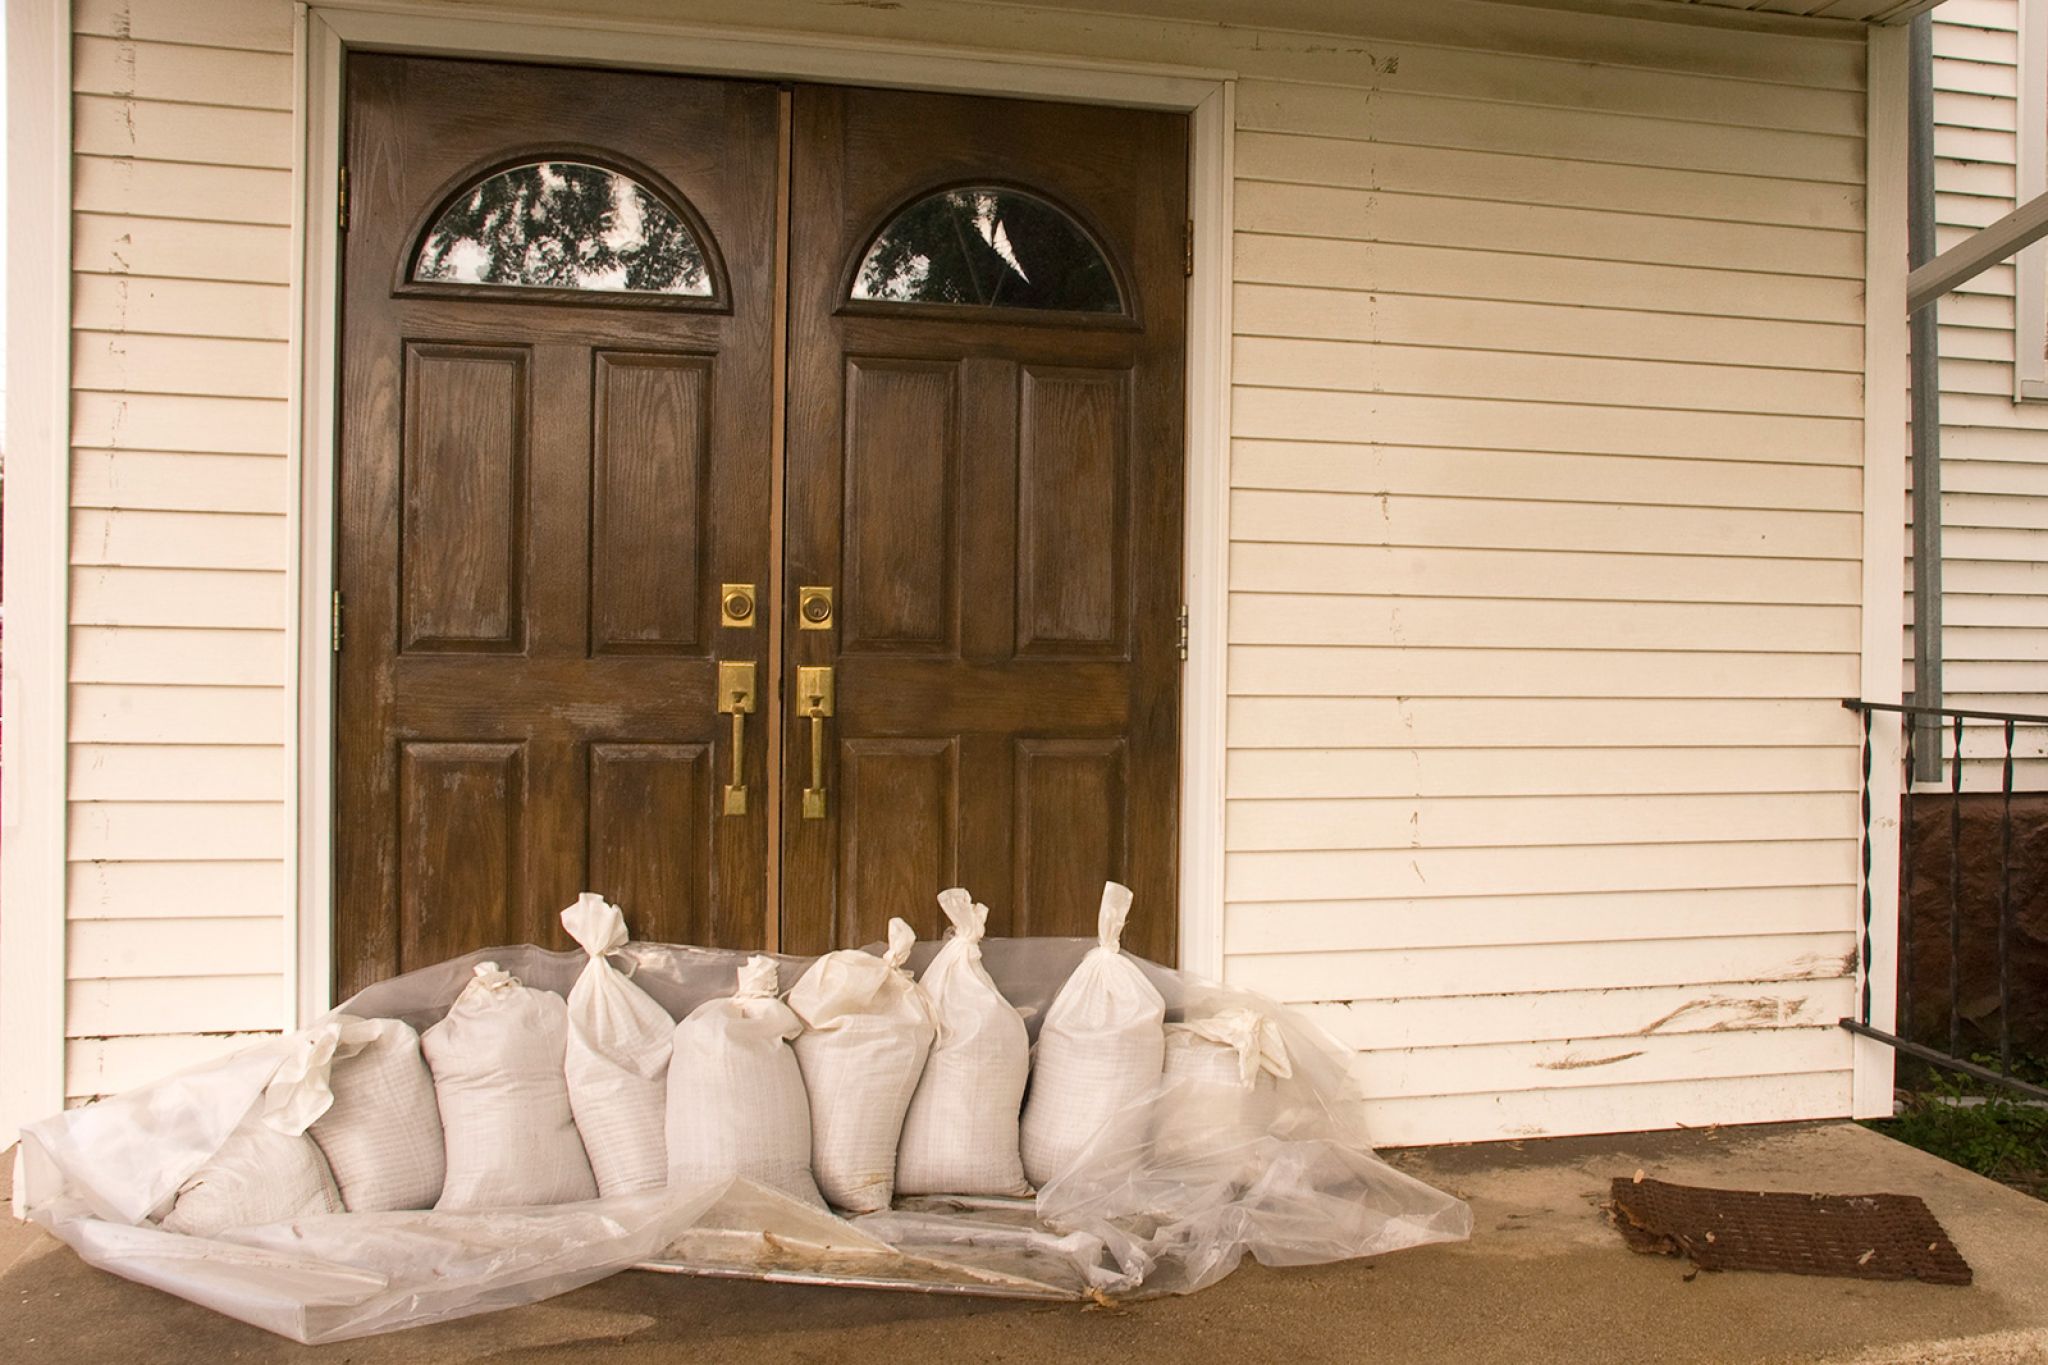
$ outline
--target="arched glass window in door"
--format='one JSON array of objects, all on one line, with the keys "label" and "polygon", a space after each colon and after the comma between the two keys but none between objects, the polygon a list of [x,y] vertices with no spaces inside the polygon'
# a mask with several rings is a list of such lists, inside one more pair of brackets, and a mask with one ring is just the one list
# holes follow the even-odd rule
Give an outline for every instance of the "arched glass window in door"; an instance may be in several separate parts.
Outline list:
[{"label": "arched glass window in door", "polygon": [[629,175],[601,166],[573,160],[545,160],[509,167],[485,177],[454,196],[425,237],[409,274],[413,283],[484,286],[704,298],[714,296],[712,275],[702,243],[675,208]]},{"label": "arched glass window in door", "polygon": [[1025,191],[1001,186],[967,186],[935,192],[912,203],[887,223],[865,252],[850,291],[854,300],[1112,314],[1125,312],[1114,271],[1104,250],[1074,218],[1045,199]]}]

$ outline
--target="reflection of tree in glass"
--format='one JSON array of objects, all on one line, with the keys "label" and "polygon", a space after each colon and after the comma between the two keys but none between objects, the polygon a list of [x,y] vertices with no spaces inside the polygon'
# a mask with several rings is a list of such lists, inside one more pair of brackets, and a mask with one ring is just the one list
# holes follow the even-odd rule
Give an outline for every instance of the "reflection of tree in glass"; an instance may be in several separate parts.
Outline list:
[{"label": "reflection of tree in glass", "polygon": [[487,178],[446,211],[424,244],[414,271],[415,280],[706,296],[712,292],[698,241],[678,216],[634,181],[599,167],[571,162],[548,162],[516,167]]},{"label": "reflection of tree in glass", "polygon": [[1119,312],[1121,304],[1111,270],[1100,249],[1070,217],[1041,198],[1008,189],[970,187],[933,194],[909,207],[887,226],[864,258],[853,289],[854,297],[878,300],[1096,312]]}]

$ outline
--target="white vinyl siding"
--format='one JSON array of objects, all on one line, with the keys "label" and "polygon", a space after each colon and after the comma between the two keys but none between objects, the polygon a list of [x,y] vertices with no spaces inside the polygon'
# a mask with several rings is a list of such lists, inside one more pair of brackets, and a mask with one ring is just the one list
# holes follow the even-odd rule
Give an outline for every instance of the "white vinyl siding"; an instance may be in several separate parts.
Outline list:
[{"label": "white vinyl siding", "polygon": [[1536,60],[1514,99],[1482,102],[1430,91],[1428,54],[1397,53],[1399,74],[1363,88],[1258,80],[1240,86],[1226,954],[1231,979],[1302,1005],[1359,1052],[1378,1139],[1391,1143],[1847,1112],[1849,1044],[1834,1022],[1851,1008],[1857,772],[1841,697],[1855,692],[1860,652],[1863,101],[1857,78],[1726,87],[1719,104],[1676,111],[1651,87],[1634,103],[1592,111],[1545,100]]},{"label": "white vinyl siding", "polygon": [[293,195],[291,10],[276,0],[81,0],[74,8],[72,607],[66,1092],[75,1100],[118,1090],[286,1024],[288,650],[286,640],[289,258]]},{"label": "white vinyl siding", "polygon": [[[1302,1006],[1357,1051],[1381,1142],[1439,1141],[1847,1114],[1856,911],[1857,727],[1838,699],[1856,692],[1860,657],[1865,49],[1857,28],[1831,41],[1516,6],[1374,10],[1371,35],[1330,36],[965,0],[825,8],[786,0],[703,0],[693,22],[1237,72],[1225,949],[1227,976]],[[281,1018],[287,749],[283,473],[289,137],[278,76],[248,49],[288,40],[283,0],[97,0],[80,19],[117,48],[78,62],[134,86],[80,102],[78,535],[104,548],[76,585],[75,836],[74,858],[74,1087],[94,1094]],[[562,0],[552,14],[660,19],[667,8],[618,0]],[[182,154],[211,185],[198,195],[156,168]]]},{"label": "white vinyl siding", "polygon": [[[2048,253],[2036,252],[1988,271],[1940,301],[1943,612],[1942,647],[1944,705],[2048,713],[2048,403],[2015,400],[2018,346],[2048,346],[2048,315],[2023,316],[2017,299],[2018,268],[2048,269]],[[1934,13],[1937,215],[1939,245],[1944,248],[2014,210],[2019,187],[2022,0],[1950,0]],[[1996,788],[2002,744],[1995,725],[1987,725],[1966,735],[1966,788]],[[2048,781],[2048,738],[2021,731],[2016,784],[2037,790]],[[2032,80],[2048,78],[2048,52],[2029,57]],[[2048,156],[2048,135],[2025,140],[2033,157]],[[1911,685],[1912,637],[1908,624],[1906,680]]]}]

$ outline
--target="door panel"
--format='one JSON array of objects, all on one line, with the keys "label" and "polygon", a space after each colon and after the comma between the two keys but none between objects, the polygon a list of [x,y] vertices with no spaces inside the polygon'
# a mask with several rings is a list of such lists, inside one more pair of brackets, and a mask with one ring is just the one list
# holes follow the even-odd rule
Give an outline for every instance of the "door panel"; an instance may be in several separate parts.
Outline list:
[{"label": "door panel", "polygon": [[[639,937],[758,947],[766,914],[766,800],[723,813],[732,760],[730,721],[714,709],[718,660],[754,659],[767,683],[766,630],[720,627],[719,585],[769,582],[773,387],[780,95],[759,84],[362,54],[349,60],[351,219],[345,241],[338,576],[347,626],[338,672],[335,957],[341,994],[392,973],[496,942],[568,945],[555,914],[585,888],[618,900]],[[747,718],[747,786],[766,791],[765,711]]]},{"label": "door panel", "polygon": [[601,351],[596,353],[591,602],[592,646],[594,653],[702,654],[707,641],[703,618],[707,601],[698,575],[700,548],[708,539],[704,496],[713,359],[705,356]]},{"label": "door panel", "polygon": [[[956,878],[991,905],[991,931],[1092,935],[1102,879],[1127,880],[1139,897],[1127,941],[1134,950],[1171,961],[1175,926],[1180,545],[1186,121],[1174,115],[944,96],[804,87],[794,92],[786,555],[790,582],[837,589],[836,628],[789,632],[786,666],[837,670],[821,815],[802,811],[811,772],[800,697],[791,695],[783,799],[783,946],[806,953],[878,940],[892,915],[937,933],[936,885]],[[1097,309],[1109,288],[1122,310],[1061,311],[1062,299]],[[910,244],[891,258],[874,240]],[[998,202],[1023,193],[1016,217]]]}]

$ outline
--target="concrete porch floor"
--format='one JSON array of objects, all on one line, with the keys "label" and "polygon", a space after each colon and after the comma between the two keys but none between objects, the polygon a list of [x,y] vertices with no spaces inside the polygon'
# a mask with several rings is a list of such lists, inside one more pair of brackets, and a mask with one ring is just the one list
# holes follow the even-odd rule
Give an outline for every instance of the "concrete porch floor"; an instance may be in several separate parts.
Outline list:
[{"label": "concrete porch floor", "polygon": [[[1488,1144],[1392,1153],[1398,1165],[1473,1202],[1476,1232],[1471,1242],[1314,1269],[1268,1270],[1250,1264],[1209,1292],[1112,1310],[701,1280],[630,1272],[544,1304],[327,1348],[304,1348],[87,1267],[40,1230],[0,1219],[0,1359],[17,1365],[146,1360],[171,1365],[282,1361],[412,1362],[865,1361],[1241,1360],[1510,1361],[2048,1361],[2048,1205],[1844,1122]],[[1843,1193],[1900,1192],[1923,1196],[1977,1273],[1971,1288],[1738,1273],[1685,1276],[1685,1263],[1627,1252],[1599,1209],[1609,1178],[1637,1171],[1680,1183]]]}]

